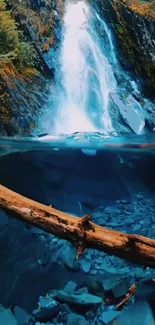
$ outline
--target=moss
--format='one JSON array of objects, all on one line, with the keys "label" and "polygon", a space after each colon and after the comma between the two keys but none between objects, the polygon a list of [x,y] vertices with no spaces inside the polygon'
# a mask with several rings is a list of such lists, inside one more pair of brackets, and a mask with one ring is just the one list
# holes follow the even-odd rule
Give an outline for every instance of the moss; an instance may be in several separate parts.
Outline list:
[{"label": "moss", "polygon": [[149,91],[152,97],[155,89],[155,63],[152,57],[153,51],[150,47],[149,42],[146,42],[142,33],[146,33],[148,27],[148,34],[150,25],[150,34],[153,27],[153,25],[155,29],[155,0],[151,2],[147,2],[139,0],[112,0],[110,3],[109,0],[102,0],[102,7],[105,14],[105,18],[110,21],[118,41],[119,46],[121,55],[125,57],[130,64],[133,69],[137,74],[143,78],[144,90]]}]

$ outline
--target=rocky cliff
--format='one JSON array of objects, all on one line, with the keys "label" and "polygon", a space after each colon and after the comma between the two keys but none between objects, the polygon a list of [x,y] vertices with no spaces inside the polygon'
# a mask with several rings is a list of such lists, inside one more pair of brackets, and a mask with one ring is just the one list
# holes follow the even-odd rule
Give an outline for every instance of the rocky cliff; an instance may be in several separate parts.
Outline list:
[{"label": "rocky cliff", "polygon": [[49,84],[49,79],[53,78],[54,74],[54,59],[53,65],[49,64],[48,53],[51,50],[56,51],[59,42],[60,36],[59,30],[61,25],[61,18],[63,11],[63,4],[61,0],[54,1],[42,0],[33,1],[31,0],[14,1],[10,0],[0,0],[0,37],[4,38],[3,44],[0,44],[0,74],[0,133],[3,135],[26,135],[31,133],[36,126],[36,122],[39,116],[47,104],[47,96]]},{"label": "rocky cliff", "polygon": [[155,28],[155,4],[154,0],[150,2],[143,2],[139,0],[95,0],[95,3],[100,10],[100,12],[111,26],[115,34],[118,47],[120,61],[124,67],[135,71],[137,75],[141,77],[143,88],[147,96],[155,97]]},{"label": "rocky cliff", "polygon": [[[0,16],[3,16],[4,12],[3,3],[5,4],[7,12],[14,21],[15,42],[18,43],[13,50],[9,45],[14,43],[3,41],[7,48],[0,48],[2,55],[0,58],[0,133],[4,135],[26,135],[31,133],[35,128],[38,117],[47,105],[49,79],[50,77],[50,84],[55,72],[55,60],[61,37],[61,32],[62,18],[64,10],[64,2],[61,0],[16,0],[0,0]],[[154,33],[155,27],[155,10],[154,2],[139,2],[140,0],[101,0],[93,0],[92,2],[111,26],[115,34],[115,38],[121,64],[127,69],[131,71],[135,71],[137,75],[141,77],[141,81],[146,95],[155,99],[155,37]],[[154,109],[149,107],[149,119],[151,113],[151,121],[155,119],[154,114]],[[4,26],[0,25],[0,36]],[[10,32],[8,26],[6,32]],[[13,53],[13,57],[9,58]]]}]

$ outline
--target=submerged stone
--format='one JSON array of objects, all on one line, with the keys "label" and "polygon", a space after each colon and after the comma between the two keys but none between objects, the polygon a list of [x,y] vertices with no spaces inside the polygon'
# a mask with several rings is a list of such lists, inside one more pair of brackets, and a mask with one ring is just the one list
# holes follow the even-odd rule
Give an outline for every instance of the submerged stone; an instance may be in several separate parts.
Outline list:
[{"label": "submerged stone", "polygon": [[86,273],[89,273],[91,267],[91,263],[83,259],[82,258],[81,264],[80,262],[82,270]]},{"label": "submerged stone", "polygon": [[116,214],[120,213],[120,209],[116,208],[118,207],[112,206],[108,206],[110,207],[106,207],[104,210],[104,213],[109,214]]},{"label": "submerged stone", "polygon": [[115,318],[120,315],[120,312],[112,310],[113,311],[107,311],[102,313],[101,318],[101,320],[105,323],[103,324],[107,324]]},{"label": "submerged stone", "polygon": [[82,316],[77,314],[70,314],[68,318],[67,325],[89,325],[88,321]]},{"label": "submerged stone", "polygon": [[141,225],[139,224],[135,225],[133,228],[133,232],[136,232],[141,230]]},{"label": "submerged stone", "polygon": [[0,324],[3,325],[17,325],[17,321],[12,313],[10,309],[6,309],[2,306],[1,305],[0,316]]},{"label": "submerged stone", "polygon": [[74,268],[76,257],[77,252],[75,247],[71,244],[67,242],[65,242],[64,245],[63,244],[57,253],[56,256],[57,261],[59,261],[63,264],[71,268]]},{"label": "submerged stone", "polygon": [[75,290],[77,286],[77,283],[73,282],[74,281],[69,281],[64,288],[64,291],[68,293],[73,293]]},{"label": "submerged stone", "polygon": [[142,301],[132,305],[126,310],[119,315],[111,324],[112,325],[122,325],[126,324],[131,325],[155,325],[155,321],[152,310],[151,309],[149,305],[146,301]]},{"label": "submerged stone", "polygon": [[17,321],[17,325],[23,325],[23,324],[25,325],[29,323],[29,316],[25,310],[17,306],[15,306],[14,311],[14,315]]},{"label": "submerged stone", "polygon": [[53,298],[57,300],[58,301],[60,301],[73,304],[81,305],[90,307],[93,306],[97,306],[103,303],[103,299],[97,296],[91,294],[85,293],[77,294],[77,292],[74,294],[69,294],[61,290],[57,290],[52,293]]},{"label": "submerged stone", "polygon": [[[137,302],[143,300],[147,300],[149,302],[153,309],[155,308],[155,298],[154,300],[155,294],[155,285],[151,278],[150,279],[148,278],[147,280],[146,270],[144,274],[145,275],[144,280],[143,280],[137,284],[137,288],[135,296],[135,301]],[[149,277],[151,277],[150,275]]]},{"label": "submerged stone", "polygon": [[40,296],[39,299],[39,306],[42,308],[50,308],[57,305],[58,304],[54,301],[56,300],[54,300],[49,296],[45,298],[46,297]]}]

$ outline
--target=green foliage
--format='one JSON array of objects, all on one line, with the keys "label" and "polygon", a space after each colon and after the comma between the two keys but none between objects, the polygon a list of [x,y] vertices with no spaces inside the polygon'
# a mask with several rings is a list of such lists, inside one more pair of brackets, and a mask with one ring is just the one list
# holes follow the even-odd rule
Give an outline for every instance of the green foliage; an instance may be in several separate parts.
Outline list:
[{"label": "green foliage", "polygon": [[35,52],[32,46],[28,43],[24,42],[20,42],[16,50],[17,56],[17,63],[20,69],[24,68],[25,67],[34,67],[35,61]]},{"label": "green foliage", "polygon": [[151,9],[155,11],[155,0],[154,0],[152,1],[151,2]]},{"label": "green foliage", "polygon": [[10,12],[7,11],[5,5],[4,0],[0,0],[0,53],[3,54],[7,53],[11,51],[15,50],[16,46],[17,46],[19,41],[19,37],[17,27],[15,22],[11,17],[11,16]]},{"label": "green foliage", "polygon": [[23,42],[23,37],[21,37],[21,33],[18,29],[18,27],[15,21],[11,16],[11,14],[8,10],[7,12],[5,2],[4,0],[0,0],[0,55],[1,63],[3,63],[3,60],[6,60],[6,54],[7,56],[7,60],[12,60],[14,64],[15,62],[16,67],[20,70],[25,67],[32,67],[34,66],[35,58],[35,52],[33,48],[29,43],[25,42]]}]

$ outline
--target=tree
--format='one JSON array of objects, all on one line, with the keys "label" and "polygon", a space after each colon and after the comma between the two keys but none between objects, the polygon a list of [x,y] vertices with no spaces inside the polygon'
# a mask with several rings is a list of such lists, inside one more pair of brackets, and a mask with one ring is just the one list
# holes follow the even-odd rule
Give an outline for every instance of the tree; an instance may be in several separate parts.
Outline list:
[{"label": "tree", "polygon": [[13,62],[16,66],[16,67],[19,71],[25,67],[32,67],[34,66],[35,58],[35,51],[32,45],[31,45],[27,42],[25,42],[21,41],[20,36],[22,35],[20,31],[19,32],[18,27],[15,21],[11,16],[10,12],[6,10],[6,6],[4,0],[0,0],[0,55],[0,63],[6,63]]}]

